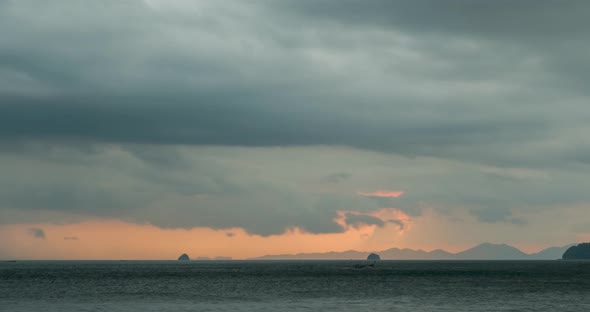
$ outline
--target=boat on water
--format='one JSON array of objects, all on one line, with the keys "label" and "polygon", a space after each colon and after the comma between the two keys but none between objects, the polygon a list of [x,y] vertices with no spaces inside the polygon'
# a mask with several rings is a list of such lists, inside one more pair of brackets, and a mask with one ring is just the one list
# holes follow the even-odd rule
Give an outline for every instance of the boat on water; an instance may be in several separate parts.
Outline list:
[{"label": "boat on water", "polygon": [[370,268],[374,268],[378,260],[379,262],[381,259],[379,255],[375,253],[368,254],[367,261],[369,261],[373,263],[369,263],[365,262],[364,264],[355,264],[353,267],[357,269]]},{"label": "boat on water", "polygon": [[357,269],[368,268],[374,268],[376,263],[376,261],[372,262],[374,263],[368,264],[355,264],[353,267]]}]

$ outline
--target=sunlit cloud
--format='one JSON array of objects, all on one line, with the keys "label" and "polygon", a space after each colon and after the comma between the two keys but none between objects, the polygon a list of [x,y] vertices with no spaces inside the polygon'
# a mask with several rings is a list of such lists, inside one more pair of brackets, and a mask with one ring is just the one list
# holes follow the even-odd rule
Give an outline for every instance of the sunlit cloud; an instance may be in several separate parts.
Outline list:
[{"label": "sunlit cloud", "polygon": [[368,197],[372,197],[391,198],[397,198],[403,195],[405,193],[402,191],[393,191],[377,190],[379,191],[369,192],[358,192],[357,194],[361,196]]},{"label": "sunlit cloud", "polygon": [[387,223],[396,224],[399,228],[399,232],[402,233],[410,227],[412,220],[410,216],[402,211],[398,209],[394,208],[383,208],[377,211],[373,212],[369,214],[380,219]]},{"label": "sunlit cloud", "polygon": [[410,216],[402,211],[394,208],[382,208],[377,211],[367,213],[355,211],[338,211],[337,216],[333,221],[348,230],[354,229],[359,230],[370,228],[373,229],[383,227],[387,225],[388,223],[397,225],[400,233],[407,229],[411,222]]}]

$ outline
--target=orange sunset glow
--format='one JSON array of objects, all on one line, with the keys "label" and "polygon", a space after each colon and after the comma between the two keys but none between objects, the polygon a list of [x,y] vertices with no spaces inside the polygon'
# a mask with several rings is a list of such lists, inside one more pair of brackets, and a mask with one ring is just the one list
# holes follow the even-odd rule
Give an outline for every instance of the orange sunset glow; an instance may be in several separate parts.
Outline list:
[{"label": "orange sunset glow", "polygon": [[[25,259],[174,259],[183,251],[195,258],[224,256],[242,259],[260,256],[267,254],[278,254],[308,252],[342,251],[352,249],[372,251],[388,248],[390,243],[380,241],[376,235],[377,226],[346,227],[342,233],[320,234],[305,233],[298,228],[293,228],[280,235],[264,236],[252,235],[239,228],[233,228],[218,230],[207,228],[179,229],[163,229],[150,225],[139,225],[116,220],[98,220],[66,225],[42,224],[26,224],[1,226],[0,231],[3,241],[9,245],[8,250],[16,258]],[[385,218],[402,216],[405,223],[410,219],[401,212],[390,209],[383,209],[374,215]],[[401,235],[403,231],[398,225],[392,225],[380,230],[379,235],[383,235],[382,231],[386,231],[388,236],[393,237]],[[42,240],[32,237],[26,232],[31,228],[43,228],[46,237]]]},{"label": "orange sunset glow", "polygon": [[[272,254],[288,254],[354,250],[367,252],[385,250],[393,247],[429,250],[441,248],[451,252],[458,252],[474,246],[480,241],[463,234],[465,231],[469,233],[485,233],[494,229],[493,224],[483,228],[473,221],[464,222],[461,230],[452,230],[456,221],[445,219],[432,211],[426,211],[422,216],[412,217],[395,208],[383,208],[373,212],[363,213],[352,211],[339,211],[334,221],[342,227],[342,232],[320,234],[308,233],[296,227],[290,229],[279,235],[262,236],[249,233],[240,228],[213,229],[205,227],[197,227],[189,229],[165,229],[147,224],[136,224],[114,219],[97,219],[71,224],[32,223],[26,224],[0,225],[0,255],[4,253],[15,259],[82,259],[91,260],[142,259],[165,260],[175,259],[180,253],[188,253],[192,258],[207,257],[213,258],[222,256],[237,259],[247,259]],[[350,225],[345,223],[346,215],[369,215],[385,222],[381,228],[376,225]],[[548,245],[523,242],[516,245],[525,252],[537,252]],[[558,245],[569,239],[590,240],[590,235],[581,233],[574,237],[557,240],[551,243]],[[45,237],[41,238],[31,235],[31,229],[42,229]],[[584,215],[579,212],[571,211],[571,215]],[[542,218],[554,218],[550,214]],[[568,225],[555,224],[561,228]],[[498,240],[505,239],[498,235]]]}]

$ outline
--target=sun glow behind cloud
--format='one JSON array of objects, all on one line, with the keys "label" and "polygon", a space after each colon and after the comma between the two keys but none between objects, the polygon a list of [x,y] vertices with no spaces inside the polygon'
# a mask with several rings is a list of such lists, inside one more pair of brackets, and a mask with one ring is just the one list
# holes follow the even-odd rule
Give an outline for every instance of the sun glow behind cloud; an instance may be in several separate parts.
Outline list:
[{"label": "sun glow behind cloud", "polygon": [[358,229],[358,225],[347,223],[347,221],[350,216],[375,218],[373,219],[381,222],[379,224],[373,223],[372,224],[360,222],[359,224],[366,228],[374,229],[376,227],[382,227],[389,223],[396,224],[399,229],[399,233],[403,233],[404,230],[408,228],[411,223],[411,217],[402,211],[394,208],[382,208],[377,211],[369,212],[365,213],[356,211],[337,211],[338,216],[333,220],[347,230]]}]

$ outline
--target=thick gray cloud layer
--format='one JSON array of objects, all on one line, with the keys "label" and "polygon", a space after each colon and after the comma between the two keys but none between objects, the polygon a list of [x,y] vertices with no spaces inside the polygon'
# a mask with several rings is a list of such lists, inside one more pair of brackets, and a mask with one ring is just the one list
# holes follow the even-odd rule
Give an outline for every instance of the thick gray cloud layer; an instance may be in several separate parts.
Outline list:
[{"label": "thick gray cloud layer", "polygon": [[[343,1],[316,1],[254,2],[247,5],[228,2],[201,1],[196,3],[148,1],[104,1],[99,4],[59,1],[43,4],[43,15],[35,14],[39,4],[27,1],[6,1],[2,3],[2,37],[0,55],[2,80],[12,82],[2,90],[0,134],[3,138],[73,138],[114,142],[169,143],[256,146],[334,144],[406,154],[449,157],[500,163],[545,163],[540,155],[533,160],[525,149],[512,151],[514,146],[556,138],[566,126],[562,122],[587,117],[585,88],[576,88],[587,71],[579,69],[587,64],[584,25],[588,4],[574,1],[556,8],[554,2],[528,3],[465,1],[439,2]],[[491,149],[504,148],[508,152],[489,155]],[[541,144],[533,153],[548,147]]]},{"label": "thick gray cloud layer", "polygon": [[[48,2],[9,0],[0,2],[0,149],[4,171],[0,201],[9,222],[29,220],[33,210],[66,212],[70,215],[116,217],[168,227],[212,226],[218,228],[240,226],[255,234],[274,234],[296,226],[312,232],[335,232],[343,230],[333,220],[336,211],[370,211],[386,206],[400,207],[412,215],[420,214],[420,202],[436,203],[439,207],[462,207],[484,222],[526,223],[514,213],[588,201],[584,177],[590,157],[587,135],[589,66],[590,4],[586,1],[367,1],[331,0],[309,1],[181,1],[137,0],[86,2],[61,0]],[[321,146],[349,147],[392,155],[400,163],[398,156],[429,157],[409,165],[425,165],[432,171],[410,170],[404,181],[387,182],[389,178],[363,184],[347,163],[338,157],[332,171],[313,179],[329,192],[313,192],[305,187],[305,179],[276,178],[270,169],[256,176],[239,166],[239,154],[220,162],[218,153],[205,156],[211,146],[250,147],[303,146],[320,150],[317,155],[335,155]],[[356,192],[369,186],[408,191],[399,199],[360,199]],[[436,173],[449,164],[454,167],[452,173]],[[312,175],[316,168],[311,164],[300,171]],[[177,153],[176,145],[198,147]],[[268,164],[285,162],[269,156]],[[366,168],[382,168],[381,164],[368,163]]]}]

